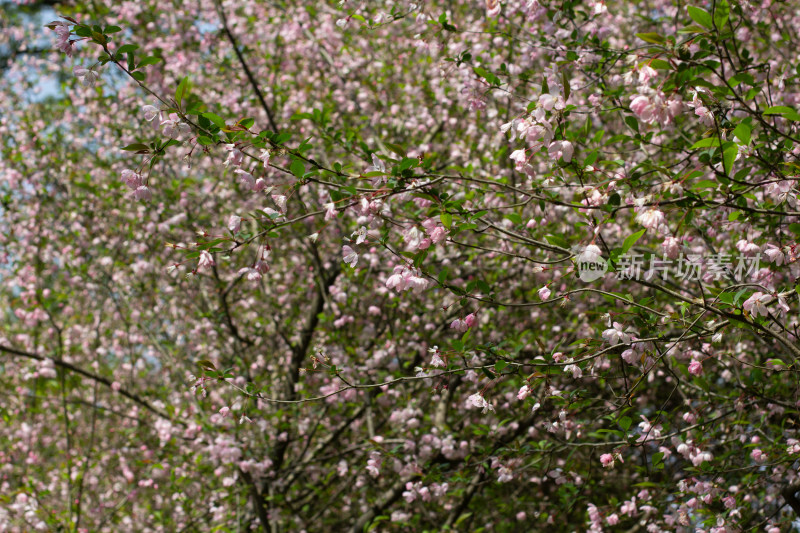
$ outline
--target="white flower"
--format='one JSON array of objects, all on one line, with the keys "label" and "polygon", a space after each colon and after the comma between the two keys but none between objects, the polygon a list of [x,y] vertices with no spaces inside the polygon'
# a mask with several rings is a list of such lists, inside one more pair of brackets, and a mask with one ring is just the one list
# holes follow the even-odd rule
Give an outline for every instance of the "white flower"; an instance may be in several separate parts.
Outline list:
[{"label": "white flower", "polygon": [[613,327],[604,331],[601,336],[611,345],[624,344],[630,344],[630,335],[622,331],[622,327],[623,327],[620,323],[614,322]]},{"label": "white flower", "polygon": [[231,215],[228,222],[228,229],[233,233],[237,233],[240,228],[242,220],[239,216],[235,215]]},{"label": "white flower", "polygon": [[253,190],[255,187],[255,178],[249,173],[241,169],[237,169],[233,172],[238,175],[238,179],[243,189],[248,190]]},{"label": "white flower", "polygon": [[475,393],[468,398],[467,403],[467,407],[474,407],[481,408],[484,414],[488,411],[494,411],[494,407],[489,403],[485,399],[480,393]]},{"label": "white flower", "polygon": [[263,165],[265,168],[268,167],[271,155],[271,154],[270,150],[264,149],[261,153],[259,157],[263,162]]},{"label": "white flower", "polygon": [[158,116],[160,112],[155,106],[150,105],[146,105],[142,107],[142,111],[144,112],[144,116],[145,120],[149,122],[153,120]]},{"label": "white flower", "polygon": [[286,213],[286,207],[287,197],[284,195],[272,195],[272,198],[281,213]]},{"label": "white flower", "polygon": [[386,171],[385,163],[382,161],[373,153],[372,156],[372,161],[373,165],[367,168],[367,172],[381,172],[385,173]]},{"label": "white flower", "polygon": [[367,228],[364,226],[362,226],[350,236],[356,236],[356,243],[357,245],[362,243],[365,242],[367,235]]},{"label": "white flower", "polygon": [[655,208],[651,208],[640,212],[636,215],[635,220],[647,229],[658,230],[661,226],[665,224],[665,217],[663,212]]},{"label": "white flower", "polygon": [[92,87],[98,79],[98,73],[94,72],[93,70],[78,66],[73,68],[73,73],[82,85],[86,87]]},{"label": "white flower", "polygon": [[342,247],[343,261],[354,269],[358,261],[358,254],[349,246],[346,245]]},{"label": "white flower", "polygon": [[210,267],[215,265],[213,257],[208,251],[204,250],[200,252],[198,263],[198,268]]},{"label": "white flower", "polygon": [[162,131],[165,136],[172,139],[177,139],[182,135],[187,135],[192,131],[189,125],[179,120],[177,114],[171,113],[168,119],[162,121],[160,125],[162,127]]}]

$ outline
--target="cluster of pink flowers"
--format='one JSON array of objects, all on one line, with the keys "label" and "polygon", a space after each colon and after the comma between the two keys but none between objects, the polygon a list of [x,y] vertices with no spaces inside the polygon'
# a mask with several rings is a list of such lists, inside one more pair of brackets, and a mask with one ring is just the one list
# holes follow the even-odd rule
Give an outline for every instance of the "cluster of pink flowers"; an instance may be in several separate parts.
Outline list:
[{"label": "cluster of pink flowers", "polygon": [[56,33],[56,48],[71,57],[74,53],[74,41],[70,40],[71,35],[70,24],[62,21],[53,21],[47,25]]},{"label": "cluster of pink flowers", "polygon": [[663,127],[667,127],[674,124],[675,119],[683,113],[684,105],[679,95],[667,97],[661,92],[646,86],[640,86],[638,94],[632,97],[630,106],[631,110],[640,120],[646,124],[658,123]]},{"label": "cluster of pink flowers", "polygon": [[387,288],[396,290],[399,292],[408,290],[412,290],[416,294],[420,293],[428,287],[428,280],[423,277],[418,269],[404,265],[399,265],[394,267],[393,274],[387,278],[385,285]]},{"label": "cluster of pink flowers", "polygon": [[458,332],[463,333],[470,329],[474,324],[476,320],[476,317],[474,313],[469,313],[463,320],[458,318],[452,321],[450,328],[455,330]]},{"label": "cluster of pink flowers", "polygon": [[138,200],[149,200],[152,198],[152,194],[149,188],[145,185],[145,181],[142,175],[131,169],[124,169],[121,174],[121,180],[127,185],[129,189],[133,190],[133,197]]}]

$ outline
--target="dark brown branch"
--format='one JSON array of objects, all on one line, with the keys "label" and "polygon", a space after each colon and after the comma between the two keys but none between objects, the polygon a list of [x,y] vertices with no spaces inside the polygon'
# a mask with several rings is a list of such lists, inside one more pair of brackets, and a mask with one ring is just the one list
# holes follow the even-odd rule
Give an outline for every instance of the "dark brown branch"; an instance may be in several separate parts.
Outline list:
[{"label": "dark brown branch", "polygon": [[217,0],[216,5],[224,31],[234,50],[239,61],[262,107],[266,113],[270,126],[274,133],[278,131],[272,112],[261,91],[239,48],[237,41],[235,37],[230,30],[227,22],[227,18],[221,3]]},{"label": "dark brown branch", "polygon": [[800,490],[800,484],[792,485],[784,489],[781,493],[782,496],[788,505],[790,505],[798,517],[800,517],[800,500],[796,497],[796,493]]},{"label": "dark brown branch", "polygon": [[50,359],[58,367],[78,374],[93,380],[98,383],[105,385],[110,389],[127,398],[158,416],[185,426],[185,422],[175,419],[151,404],[136,394],[121,388],[118,390],[112,389],[112,382],[108,379],[90,372],[58,358],[50,358],[35,354],[15,349],[4,345],[0,345],[0,352],[4,352],[9,354],[28,358],[40,361]]}]

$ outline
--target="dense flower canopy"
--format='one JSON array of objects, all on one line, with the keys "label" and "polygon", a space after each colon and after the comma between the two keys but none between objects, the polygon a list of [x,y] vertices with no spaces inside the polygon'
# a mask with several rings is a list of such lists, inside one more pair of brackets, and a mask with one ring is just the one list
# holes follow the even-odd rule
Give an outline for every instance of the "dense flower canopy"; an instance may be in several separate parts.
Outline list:
[{"label": "dense flower canopy", "polygon": [[800,516],[800,342],[798,338],[800,94],[800,10],[795,2],[730,0],[665,1],[535,0],[338,2],[203,0],[197,1],[0,2],[0,261],[0,530],[7,531],[624,531],[787,532]]}]

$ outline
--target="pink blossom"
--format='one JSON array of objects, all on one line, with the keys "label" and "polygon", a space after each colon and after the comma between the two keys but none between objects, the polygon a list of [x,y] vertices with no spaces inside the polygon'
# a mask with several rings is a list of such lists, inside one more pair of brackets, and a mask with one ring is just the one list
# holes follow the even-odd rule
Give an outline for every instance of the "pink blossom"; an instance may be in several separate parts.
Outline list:
[{"label": "pink blossom", "polygon": [[436,244],[442,242],[446,237],[447,233],[446,229],[442,226],[438,226],[431,232],[430,237],[431,241]]},{"label": "pink blossom", "polygon": [[563,158],[564,162],[570,163],[573,155],[574,148],[571,142],[567,141],[556,141],[551,143],[548,149],[548,153],[552,159],[557,160]]},{"label": "pink blossom", "polygon": [[655,109],[648,97],[642,94],[640,94],[633,98],[630,105],[631,111],[645,123],[651,123],[655,117]]},{"label": "pink blossom", "polygon": [[538,295],[541,300],[548,300],[551,294],[551,290],[546,286],[542,287],[538,290]]},{"label": "pink blossom", "polygon": [[428,351],[432,353],[431,366],[438,367],[445,367],[446,365],[445,361],[442,359],[441,354],[441,353],[436,345]]},{"label": "pink blossom", "polygon": [[249,281],[258,281],[262,279],[262,274],[257,269],[250,267],[245,267],[238,270],[238,275],[243,276]]},{"label": "pink blossom", "polygon": [[681,248],[681,242],[676,238],[668,235],[662,243],[661,246],[666,256],[671,259],[676,259],[679,255]]},{"label": "pink blossom", "polygon": [[469,313],[464,319],[464,321],[468,328],[472,328],[476,320],[476,317],[474,313]]},{"label": "pink blossom", "polygon": [[131,189],[134,190],[143,185],[143,179],[141,175],[130,169],[126,169],[122,171],[121,176],[122,181]]},{"label": "pink blossom", "polygon": [[146,186],[142,185],[137,187],[133,194],[134,198],[138,200],[142,200],[147,201],[151,200],[152,196],[150,189]]},{"label": "pink blossom", "polygon": [[765,304],[771,302],[771,297],[769,294],[765,294],[761,292],[754,292],[743,304],[743,309],[755,317],[768,315],[769,311]]},{"label": "pink blossom", "polygon": [[519,400],[523,400],[528,397],[531,393],[531,390],[527,384],[521,387],[517,395],[517,399]]},{"label": "pink blossom", "polygon": [[651,208],[640,211],[636,216],[635,220],[647,229],[651,229],[655,231],[659,230],[666,223],[664,213],[655,208]]},{"label": "pink blossom", "polygon": [[231,215],[228,222],[228,228],[231,232],[235,234],[239,231],[241,226],[242,218],[236,215]]},{"label": "pink blossom", "polygon": [[764,254],[766,257],[768,263],[773,263],[777,266],[783,265],[786,259],[782,249],[772,244],[767,244],[764,250]]},{"label": "pink blossom", "polygon": [[233,172],[238,175],[238,179],[240,184],[243,189],[248,190],[253,190],[255,187],[255,180],[253,176],[249,173],[241,169],[237,169]]},{"label": "pink blossom", "polygon": [[162,132],[167,138],[176,139],[183,135],[188,135],[191,131],[191,127],[186,123],[181,121],[176,113],[171,113],[168,119],[162,121],[160,125],[162,128]]},{"label": "pink blossom", "polygon": [[228,165],[239,166],[243,163],[244,154],[238,148],[236,144],[225,144],[225,150],[229,152],[229,153],[223,165],[227,167]]},{"label": "pink blossom", "polygon": [[469,326],[463,320],[459,319],[455,319],[450,325],[450,329],[454,329],[458,332],[466,332],[469,328]]},{"label": "pink blossom", "polygon": [[703,372],[702,362],[701,364],[698,360],[694,360],[689,364],[688,369],[689,373],[696,376],[700,376]]},{"label": "pink blossom", "polygon": [[477,393],[470,396],[467,401],[467,408],[474,407],[482,409],[482,413],[484,414],[488,411],[494,411],[494,407],[489,403],[485,399],[481,393]]},{"label": "pink blossom", "polygon": [[758,463],[762,463],[766,461],[767,460],[767,456],[761,449],[757,448],[756,448],[752,450],[751,454],[750,454],[753,460]]},{"label": "pink blossom", "polygon": [[733,509],[736,505],[736,501],[735,497],[731,496],[726,497],[722,499],[724,506],[728,509]]},{"label": "pink blossom", "polygon": [[520,171],[524,169],[525,165],[527,164],[527,160],[526,151],[522,148],[511,153],[510,159],[515,162],[516,170]]}]

